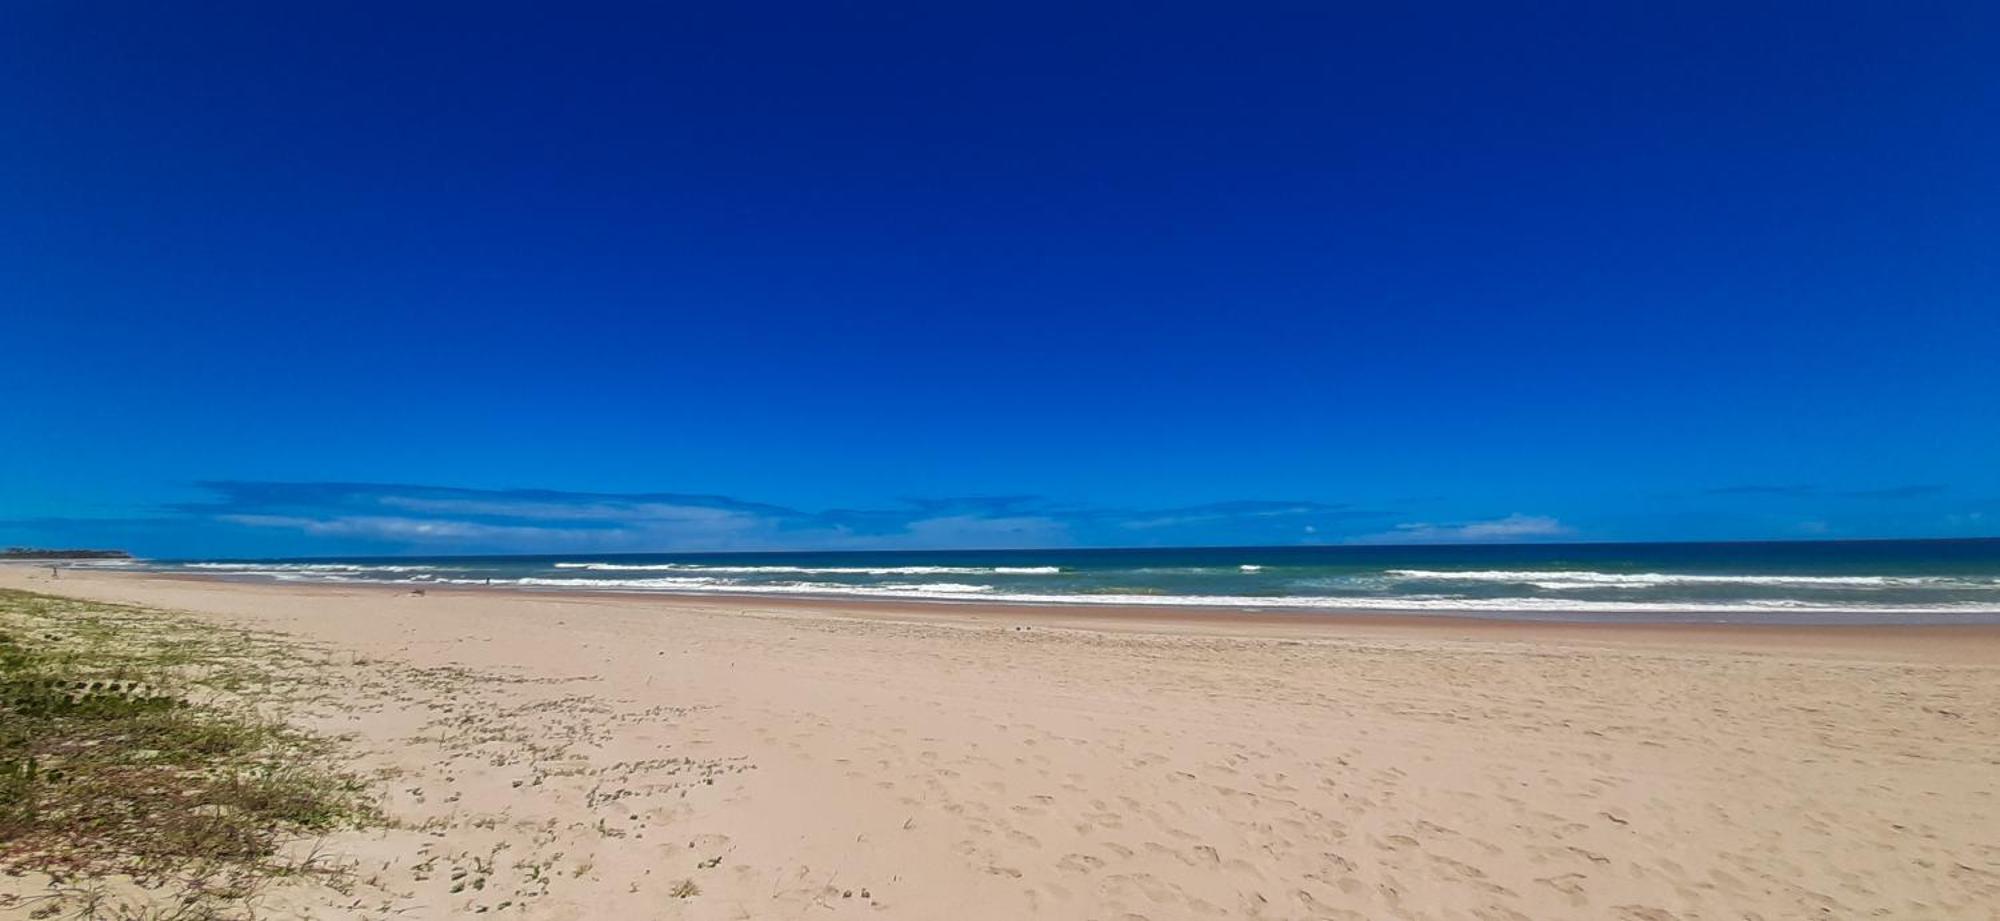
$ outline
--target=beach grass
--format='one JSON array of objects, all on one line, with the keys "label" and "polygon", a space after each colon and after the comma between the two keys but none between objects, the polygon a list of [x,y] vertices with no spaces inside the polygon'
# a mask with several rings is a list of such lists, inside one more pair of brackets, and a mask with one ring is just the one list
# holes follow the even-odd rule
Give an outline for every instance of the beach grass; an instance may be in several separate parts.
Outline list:
[{"label": "beach grass", "polygon": [[375,819],[364,783],[332,766],[333,744],[288,725],[276,713],[294,691],[283,648],[252,634],[201,625],[165,612],[0,590],[0,873],[45,880],[46,894],[12,897],[37,918],[134,916],[104,893],[106,880],[148,891],[172,892],[175,918],[228,917],[271,878],[320,871],[286,845]]}]

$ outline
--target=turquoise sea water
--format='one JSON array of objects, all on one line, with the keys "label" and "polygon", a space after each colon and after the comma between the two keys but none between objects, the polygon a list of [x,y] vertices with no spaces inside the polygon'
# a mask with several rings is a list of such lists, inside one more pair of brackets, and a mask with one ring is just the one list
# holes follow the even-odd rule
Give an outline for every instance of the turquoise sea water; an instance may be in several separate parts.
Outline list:
[{"label": "turquoise sea water", "polygon": [[490,585],[540,591],[599,590],[736,595],[794,595],[988,602],[1143,605],[1198,605],[1257,610],[1346,610],[1593,620],[1788,622],[2000,622],[2000,540],[1934,541],[1406,546],[907,552],[669,554],[143,561],[129,566],[237,578],[319,583],[379,582],[413,585]]}]

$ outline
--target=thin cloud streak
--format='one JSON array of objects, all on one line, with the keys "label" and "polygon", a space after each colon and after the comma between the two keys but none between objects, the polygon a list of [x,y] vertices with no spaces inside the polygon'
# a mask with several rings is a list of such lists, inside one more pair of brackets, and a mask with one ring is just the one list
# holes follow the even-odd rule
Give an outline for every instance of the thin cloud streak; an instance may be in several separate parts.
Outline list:
[{"label": "thin cloud streak", "polygon": [[1761,496],[1808,499],[1815,498],[1914,499],[1937,495],[1948,491],[1942,484],[1911,484],[1877,488],[1832,490],[1811,484],[1748,484],[1707,489],[1705,495],[1738,497]]},{"label": "thin cloud streak", "polygon": [[1537,540],[1574,536],[1575,531],[1552,517],[1517,514],[1496,519],[1448,524],[1421,522],[1399,524],[1387,531],[1350,538],[1349,543],[1436,543],[1473,542],[1480,543]]},{"label": "thin cloud streak", "polygon": [[815,511],[706,494],[569,492],[553,490],[487,490],[412,484],[211,481],[200,484],[209,500],[176,504],[167,511],[178,520],[221,526],[325,548],[326,553],[377,551],[457,552],[952,549],[1211,543],[1298,543],[1357,519],[1378,518],[1388,513],[1338,504],[1300,500],[1248,500],[1166,508],[1136,509],[1065,505],[1026,495],[913,498],[885,508],[844,508]]}]

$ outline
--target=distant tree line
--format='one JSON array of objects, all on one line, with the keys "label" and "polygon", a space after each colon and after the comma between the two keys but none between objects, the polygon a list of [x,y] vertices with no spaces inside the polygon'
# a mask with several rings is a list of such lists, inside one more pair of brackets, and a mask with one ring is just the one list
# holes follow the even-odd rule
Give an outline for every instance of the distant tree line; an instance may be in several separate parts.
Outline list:
[{"label": "distant tree line", "polygon": [[133,555],[122,550],[82,549],[56,549],[17,547],[9,547],[0,551],[0,560],[118,559],[130,559]]}]

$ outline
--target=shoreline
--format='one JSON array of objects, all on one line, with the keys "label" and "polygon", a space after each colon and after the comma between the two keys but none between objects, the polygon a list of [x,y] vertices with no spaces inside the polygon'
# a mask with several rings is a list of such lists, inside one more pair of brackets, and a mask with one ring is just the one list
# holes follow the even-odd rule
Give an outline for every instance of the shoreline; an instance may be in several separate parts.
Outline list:
[{"label": "shoreline", "polygon": [[[511,573],[486,580],[475,571],[471,576],[407,577],[402,572],[434,569],[433,565],[387,565],[390,575],[337,573],[316,576],[234,571],[238,566],[201,563],[173,568],[80,567],[92,571],[289,585],[368,586],[443,592],[470,588],[532,593],[580,593],[676,599],[744,599],[751,603],[801,602],[815,606],[848,605],[1001,608],[1101,611],[1129,619],[1145,611],[1212,612],[1251,616],[1367,618],[1589,624],[1756,626],[2000,626],[2000,602],[1924,601],[1909,598],[1903,604],[1866,597],[1812,600],[1747,596],[1676,601],[1623,598],[1575,598],[1543,594],[1511,597],[1483,595],[1345,596],[1186,591],[1147,594],[1134,589],[1103,593],[1023,585],[1000,591],[991,586],[757,583],[725,578],[711,588],[704,577],[627,580],[619,578],[523,578]],[[1934,576],[1801,576],[1799,583],[1881,582],[1886,587],[1903,578],[1915,583],[1944,580]],[[1656,576],[1663,581],[1787,580],[1786,576],[1672,574]],[[2000,578],[1974,577],[1965,583],[2000,590]],[[1476,580],[1520,574],[1473,571],[1466,574]],[[356,568],[272,562],[271,567]],[[1552,577],[1601,575],[1596,573],[1549,572]],[[601,564],[555,563],[555,567],[591,568]],[[827,569],[831,572],[898,572],[894,570]],[[1390,569],[1392,575],[1425,575]]]},{"label": "shoreline", "polygon": [[1215,548],[1020,551],[637,554],[454,555],[246,560],[136,561],[102,568],[294,583],[373,584],[441,590],[451,585],[530,591],[579,591],[689,598],[802,599],[812,604],[859,603],[1100,608],[1126,618],[1143,609],[1206,610],[1290,616],[1415,617],[1562,623],[1863,625],[2000,624],[2000,540],[1958,541],[1807,541],[1766,544],[1731,543]]},{"label": "shoreline", "polygon": [[715,593],[425,584],[289,582],[198,573],[93,569],[68,571],[113,579],[241,586],[316,597],[406,597],[418,588],[436,596],[583,602],[630,608],[688,609],[716,613],[771,612],[832,615],[872,620],[973,625],[996,623],[1117,632],[1284,638],[1462,639],[1470,641],[1559,642],[1669,646],[1680,644],[1767,650],[1790,648],[1863,652],[1893,649],[2000,663],[2000,623],[1922,620],[1904,623],[1858,622],[1752,623],[1705,620],[1564,619],[1524,616],[1320,609],[1257,610],[1225,606],[1080,604],[823,596],[800,594]]}]

